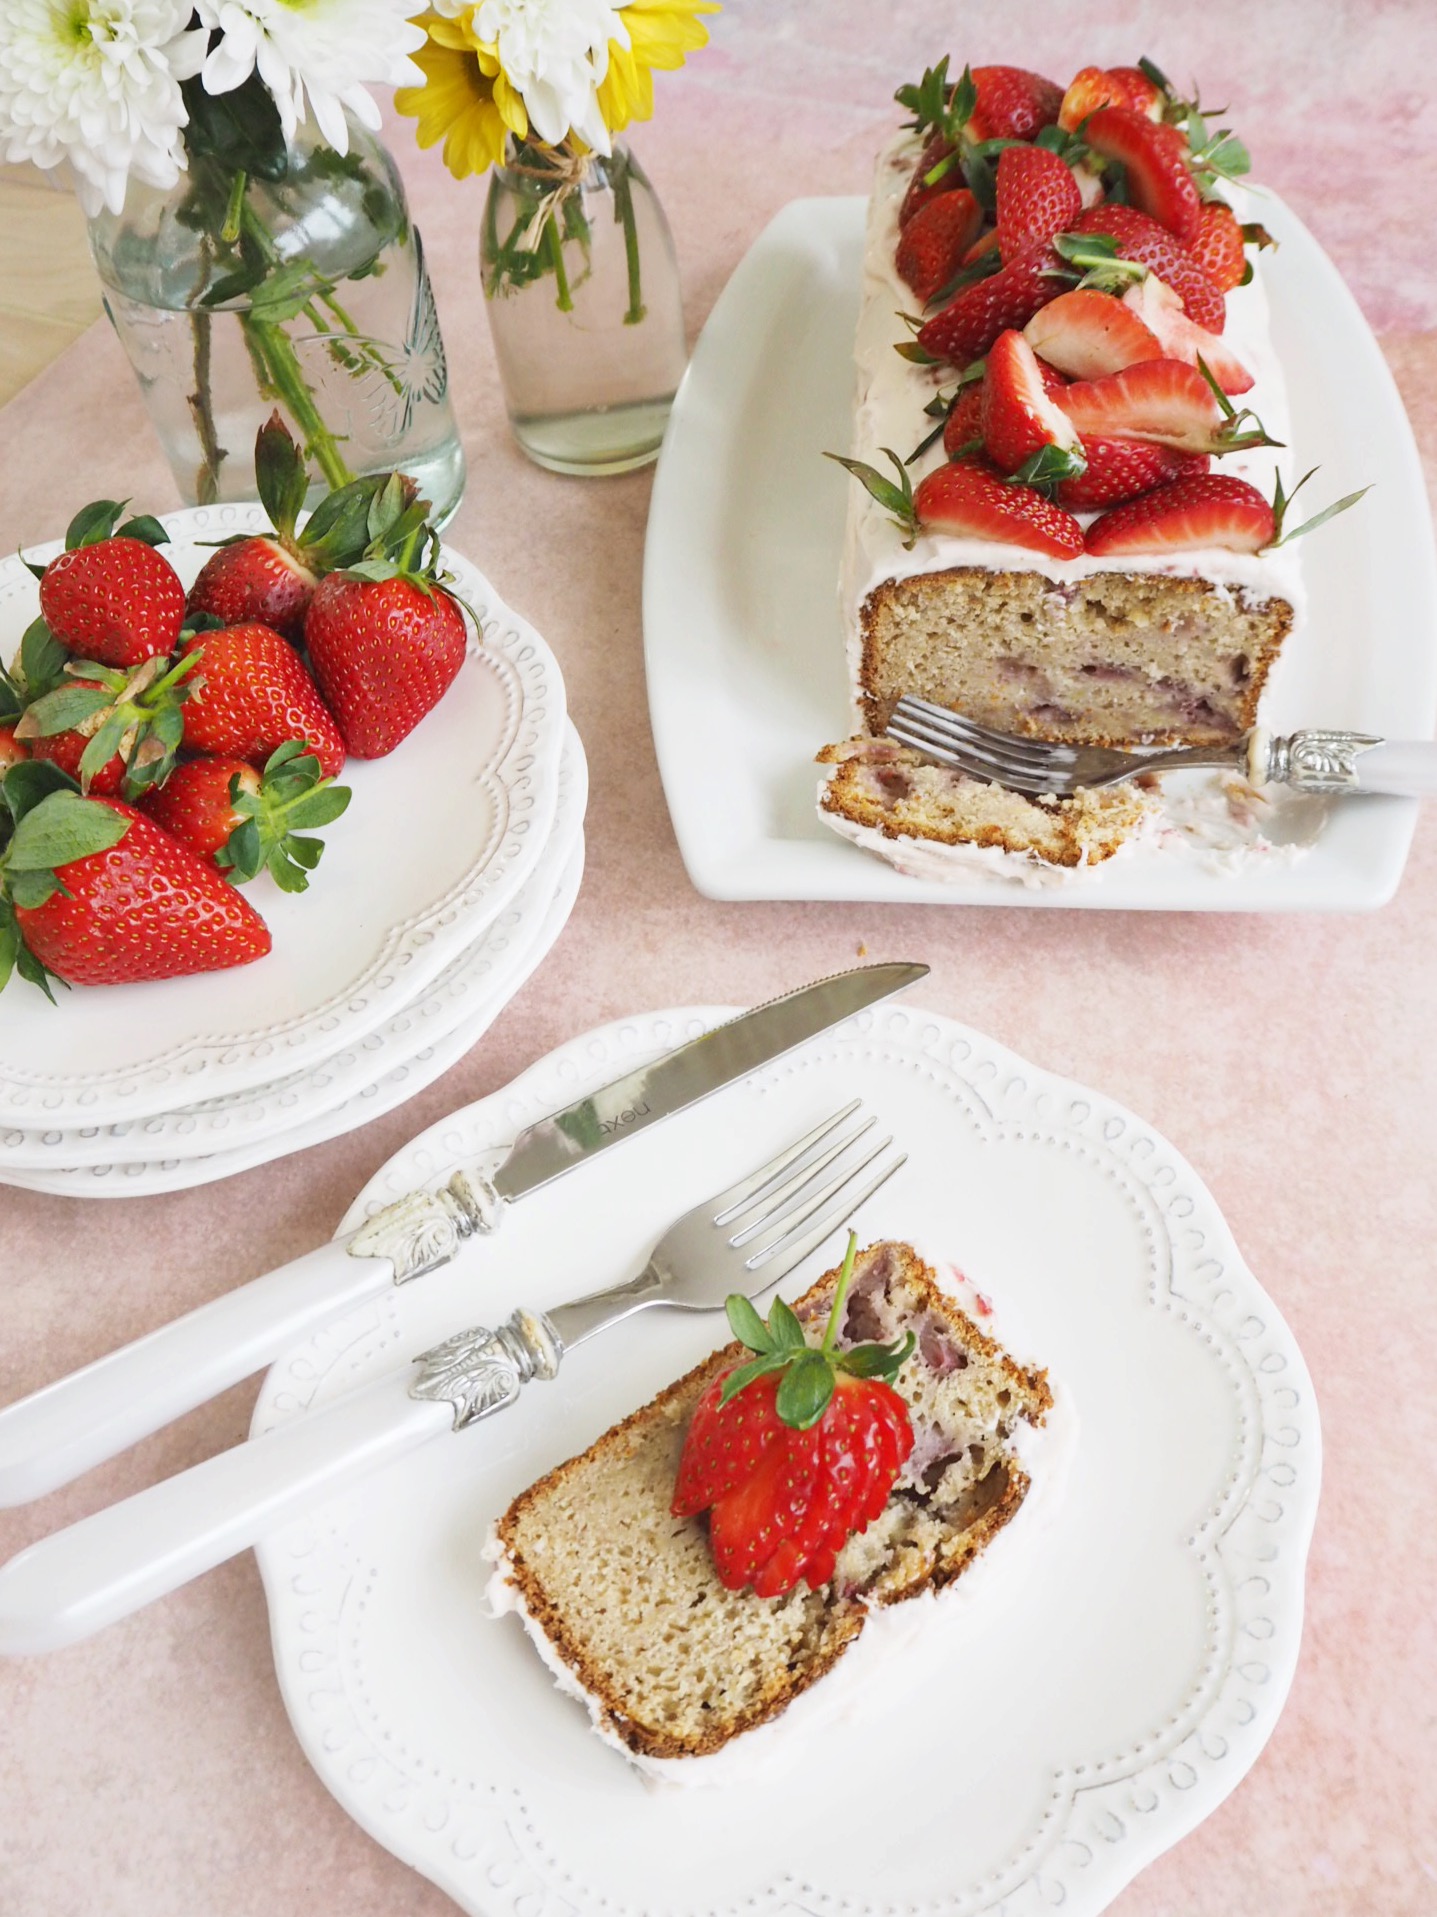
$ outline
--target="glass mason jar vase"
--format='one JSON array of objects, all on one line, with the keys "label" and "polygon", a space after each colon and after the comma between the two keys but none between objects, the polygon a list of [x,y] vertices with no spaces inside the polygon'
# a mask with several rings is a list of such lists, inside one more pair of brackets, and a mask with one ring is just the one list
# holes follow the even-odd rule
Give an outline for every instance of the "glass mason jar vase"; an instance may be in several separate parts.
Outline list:
[{"label": "glass mason jar vase", "polygon": [[465,467],[449,396],[445,353],[419,235],[410,222],[402,184],[389,153],[352,120],[349,154],[341,155],[304,124],[265,174],[225,167],[211,154],[192,154],[188,173],[168,192],[131,183],[122,215],[100,214],[88,231],[109,314],[139,380],[147,409],[187,504],[255,497],[255,434],[277,405],[306,449],[313,481],[312,496],[366,473],[400,468],[413,477],[441,523],[452,514],[463,491]]},{"label": "glass mason jar vase", "polygon": [[666,219],[648,180],[626,149],[580,157],[521,142],[491,174],[481,236],[481,275],[510,421],[519,445],[538,464],[555,471],[582,475],[624,472],[654,459],[687,357],[676,256]]}]

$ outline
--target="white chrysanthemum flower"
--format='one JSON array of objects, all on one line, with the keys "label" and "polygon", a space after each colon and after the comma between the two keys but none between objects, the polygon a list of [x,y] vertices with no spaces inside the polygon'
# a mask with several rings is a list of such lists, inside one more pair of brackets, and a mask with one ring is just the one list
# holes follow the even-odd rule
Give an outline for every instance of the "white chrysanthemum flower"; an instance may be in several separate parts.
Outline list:
[{"label": "white chrysanthemum flower", "polygon": [[204,60],[203,79],[207,92],[220,95],[241,85],[255,69],[275,102],[287,137],[306,116],[306,97],[322,136],[341,153],[349,149],[344,107],[371,130],[380,127],[381,112],[365,88],[372,83],[389,86],[423,84],[424,74],[408,56],[425,43],[425,31],[408,19],[414,0],[194,0],[201,22],[223,34]]},{"label": "white chrysanthemum flower", "polygon": [[191,0],[4,0],[4,31],[0,35],[0,142],[8,159],[50,167],[69,160],[85,211],[93,217],[104,204],[119,214],[130,174],[158,187],[172,187],[186,163],[180,133],[187,120],[179,83],[197,72],[204,57],[206,34],[189,30]]},{"label": "white chrysanthemum flower", "polygon": [[628,48],[629,36],[618,7],[605,0],[480,0],[473,14],[473,28],[479,38],[494,45],[507,80],[522,95],[533,132],[546,143],[557,145],[571,129],[593,150],[606,154],[611,150],[610,136],[598,105],[597,90],[607,74],[610,40]]}]

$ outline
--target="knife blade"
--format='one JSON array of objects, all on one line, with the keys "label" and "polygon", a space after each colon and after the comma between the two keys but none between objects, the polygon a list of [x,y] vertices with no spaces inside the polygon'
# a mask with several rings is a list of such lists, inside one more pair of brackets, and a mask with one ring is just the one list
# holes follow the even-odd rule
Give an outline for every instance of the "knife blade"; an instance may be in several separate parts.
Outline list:
[{"label": "knife blade", "polygon": [[840,1022],[906,988],[928,974],[926,964],[897,962],[872,965],[830,977],[751,1009],[523,1130],[494,1172],[479,1164],[461,1166],[438,1190],[416,1190],[383,1209],[359,1228],[249,1282],[0,1411],[0,1507],[22,1504],[58,1488],[254,1372],[322,1323],[452,1260],[469,1238],[496,1230],[505,1206],[662,1120],[708,1097]]}]

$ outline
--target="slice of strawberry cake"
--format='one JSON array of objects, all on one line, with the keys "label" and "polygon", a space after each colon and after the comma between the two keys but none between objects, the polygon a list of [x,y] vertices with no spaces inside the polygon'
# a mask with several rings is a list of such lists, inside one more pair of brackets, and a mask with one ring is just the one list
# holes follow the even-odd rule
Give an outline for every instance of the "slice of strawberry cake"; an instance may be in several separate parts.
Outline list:
[{"label": "slice of strawberry cake", "polygon": [[1097,865],[1131,840],[1158,803],[1130,786],[1041,806],[928,764],[882,739],[894,703],[907,691],[1012,732],[1078,744],[1222,743],[1246,731],[1302,603],[1299,567],[1282,533],[1286,393],[1268,334],[1266,300],[1246,255],[1269,236],[1238,216],[1246,153],[1226,129],[1214,133],[1153,67],[1083,70],[1066,91],[1017,68],[976,68],[950,84],[946,59],[896,96],[912,118],[881,156],[870,209],[859,333],[853,476],[841,588],[857,734],[823,751],[822,816],[844,834],[914,869],[914,843],[969,863],[973,849],[1052,867]]}]

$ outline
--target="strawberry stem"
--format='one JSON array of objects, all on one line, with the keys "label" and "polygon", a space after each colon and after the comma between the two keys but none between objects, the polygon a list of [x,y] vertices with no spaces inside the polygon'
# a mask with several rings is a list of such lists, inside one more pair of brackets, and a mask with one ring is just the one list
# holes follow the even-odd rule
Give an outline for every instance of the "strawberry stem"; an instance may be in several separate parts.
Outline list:
[{"label": "strawberry stem", "polygon": [[857,1249],[857,1234],[850,1230],[844,1259],[835,1290],[834,1297],[820,1351],[825,1357],[832,1353],[840,1325],[853,1272]]}]

